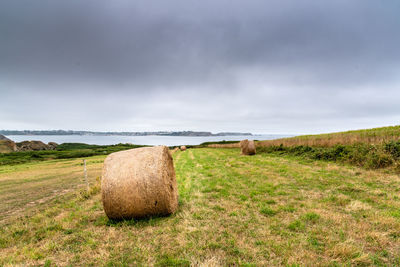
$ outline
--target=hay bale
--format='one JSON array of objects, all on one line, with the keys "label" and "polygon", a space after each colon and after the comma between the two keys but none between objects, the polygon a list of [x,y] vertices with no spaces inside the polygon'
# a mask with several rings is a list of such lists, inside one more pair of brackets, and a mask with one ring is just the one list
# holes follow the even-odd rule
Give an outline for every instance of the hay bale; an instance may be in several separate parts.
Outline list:
[{"label": "hay bale", "polygon": [[241,154],[244,155],[254,155],[256,153],[256,149],[255,142],[252,140],[245,139],[240,142]]},{"label": "hay bale", "polygon": [[180,149],[181,151],[185,151],[187,149],[186,146],[181,146]]},{"label": "hay bale", "polygon": [[159,146],[155,147],[150,147],[133,149],[110,154],[105,160],[103,168],[101,187],[103,205],[106,215],[111,219],[120,219],[139,218],[154,215],[166,215],[176,212],[178,205],[178,201],[177,186],[172,158],[167,146]]}]

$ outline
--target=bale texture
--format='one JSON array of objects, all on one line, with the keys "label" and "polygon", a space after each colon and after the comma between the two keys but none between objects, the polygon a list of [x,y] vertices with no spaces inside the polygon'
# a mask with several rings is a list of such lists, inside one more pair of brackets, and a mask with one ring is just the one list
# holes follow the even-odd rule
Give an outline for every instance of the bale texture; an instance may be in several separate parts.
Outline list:
[{"label": "bale texture", "polygon": [[133,149],[110,154],[105,160],[103,168],[101,186],[103,206],[106,214],[110,219],[123,219],[138,218],[156,215],[166,215],[176,212],[178,205],[178,201],[177,186],[172,157],[167,146],[158,146],[156,147],[150,147]]},{"label": "bale texture", "polygon": [[180,149],[181,151],[185,151],[187,149],[186,146],[181,146]]},{"label": "bale texture", "polygon": [[244,155],[254,155],[256,152],[255,142],[252,140],[248,141],[250,140],[245,139],[240,142],[241,154]]}]

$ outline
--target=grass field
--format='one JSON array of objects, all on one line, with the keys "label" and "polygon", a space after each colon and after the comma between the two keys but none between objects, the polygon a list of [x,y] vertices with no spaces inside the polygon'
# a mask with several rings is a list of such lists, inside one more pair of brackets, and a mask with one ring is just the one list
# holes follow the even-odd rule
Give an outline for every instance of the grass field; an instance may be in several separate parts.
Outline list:
[{"label": "grass field", "polygon": [[[321,134],[311,135],[303,135],[292,137],[269,140],[259,141],[256,142],[258,147],[279,146],[281,145],[289,147],[294,146],[327,147],[332,147],[338,145],[351,145],[363,143],[363,144],[378,145],[400,140],[400,125],[396,126],[391,126],[368,129],[345,131],[347,132],[341,132]],[[218,142],[208,143],[208,147],[219,148],[232,148],[239,147],[239,142],[232,142],[226,143]]]},{"label": "grass field", "polygon": [[73,159],[85,157],[90,157],[100,155],[107,155],[114,152],[140,147],[144,146],[129,144],[103,145],[91,145],[79,143],[64,143],[57,146],[56,150],[28,151],[23,151],[2,153],[0,145],[0,165],[14,165],[33,162],[37,162],[49,160],[60,159]]},{"label": "grass field", "polygon": [[[325,160],[350,164],[369,169],[390,168],[400,174],[400,126],[390,126],[386,127],[325,134],[297,136],[288,138],[260,141],[256,141],[257,151],[263,153],[273,153],[283,155],[291,155],[300,156],[314,160]],[[217,148],[240,148],[239,142],[233,143],[216,143],[208,144],[208,147]]]},{"label": "grass field", "polygon": [[342,132],[332,133],[313,135],[307,135],[271,140],[269,140],[258,142],[258,146],[277,146],[281,145],[288,146],[314,146],[329,147],[334,146],[338,144],[343,145],[350,145],[360,143],[365,143],[375,145],[380,144],[387,143],[391,141],[395,141],[400,140],[400,126],[390,126],[386,127],[357,130]]},{"label": "grass field", "polygon": [[[72,160],[52,160],[42,162],[0,166],[0,225],[8,222],[14,217],[24,214],[30,215],[37,211],[37,208],[45,208],[49,202],[60,200],[61,197],[71,197],[70,193],[78,191],[86,187],[84,180],[83,169],[83,159],[74,159]],[[94,185],[97,177],[101,176],[101,169],[105,156],[95,156],[87,159],[87,168],[89,173],[90,183]]]},{"label": "grass field", "polygon": [[90,193],[84,193],[82,168],[80,159],[53,160],[42,162],[0,167],[0,215],[2,220],[0,230],[0,265],[95,265],[123,266],[140,265],[173,266],[255,266],[288,265],[292,266],[389,265],[400,265],[400,176],[389,173],[368,170],[321,161],[313,161],[291,156],[280,156],[272,154],[260,154],[253,156],[239,156],[239,149],[220,149],[203,148],[174,153],[174,160],[178,183],[180,207],[176,214],[166,217],[117,222],[109,221],[103,212],[97,179],[100,175],[103,156],[88,158],[88,171],[92,187]]}]

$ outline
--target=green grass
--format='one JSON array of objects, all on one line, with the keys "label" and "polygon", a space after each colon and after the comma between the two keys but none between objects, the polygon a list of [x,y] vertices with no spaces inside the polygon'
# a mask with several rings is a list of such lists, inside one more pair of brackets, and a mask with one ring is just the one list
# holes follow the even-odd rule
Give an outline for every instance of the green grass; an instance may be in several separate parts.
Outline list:
[{"label": "green grass", "polygon": [[299,156],[314,160],[322,160],[346,163],[366,168],[373,169],[392,167],[397,171],[400,171],[400,141],[391,141],[387,143],[377,145],[373,145],[364,143],[360,143],[349,145],[336,145],[332,147],[296,146],[283,146],[282,144],[278,146],[273,146],[257,147],[257,153],[274,153],[280,155],[290,155]]},{"label": "green grass", "polygon": [[[99,186],[95,181],[99,174],[104,156],[91,158],[90,178],[92,186],[91,192],[86,193],[80,189],[81,166],[78,159],[53,160],[44,162],[0,166],[0,190],[4,188],[1,194],[10,196],[0,203],[11,203],[12,209],[19,209],[20,219],[8,218],[0,229],[0,265],[41,265],[150,266],[278,266],[331,266],[368,265],[395,266],[400,264],[400,217],[399,176],[379,171],[368,170],[321,161],[314,161],[289,155],[283,157],[275,154],[258,154],[254,156],[241,156],[238,149],[207,149],[203,148],[175,152],[174,158],[179,194],[179,210],[173,216],[115,222],[107,219],[102,208]],[[33,206],[29,217],[24,217],[26,206],[17,200],[22,187],[27,196],[40,197],[43,188],[53,187],[58,184],[74,189],[61,197],[48,200],[39,207]],[[40,183],[45,181],[46,186],[35,186]],[[71,177],[63,180],[68,172]],[[69,180],[76,181],[68,185]]]},{"label": "green grass", "polygon": [[351,135],[365,137],[388,137],[388,138],[392,136],[395,137],[400,137],[400,125],[396,125],[398,126],[390,126],[374,128],[367,129],[353,130],[343,132],[312,135],[305,135],[300,137],[306,139],[308,138],[313,137],[329,137],[341,135]]},{"label": "green grass", "polygon": [[25,151],[6,153],[0,153],[0,165],[10,165],[21,164],[31,162],[36,162],[55,159],[72,159],[76,158],[89,157],[99,155],[107,155],[111,153],[123,150],[135,148],[140,147],[144,147],[139,145],[125,144],[110,145],[106,146],[94,145],[90,145],[78,143],[63,143],[57,147],[57,150],[35,151]]},{"label": "green grass", "polygon": [[[16,165],[0,166],[0,223],[9,221],[12,218],[24,213],[24,215],[30,215],[35,213],[37,207],[45,208],[48,203],[54,200],[59,200],[84,187],[83,164],[82,159],[64,159],[60,160],[52,160],[40,162],[34,162]],[[100,177],[102,164],[105,156],[95,156],[87,159],[87,169],[91,184],[95,184],[96,179]]]}]

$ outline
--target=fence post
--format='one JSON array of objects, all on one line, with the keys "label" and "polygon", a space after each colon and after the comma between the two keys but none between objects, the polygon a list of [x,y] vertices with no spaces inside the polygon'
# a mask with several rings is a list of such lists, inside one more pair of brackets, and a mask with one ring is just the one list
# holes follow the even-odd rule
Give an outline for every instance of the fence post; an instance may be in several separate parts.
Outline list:
[{"label": "fence post", "polygon": [[87,177],[87,172],[86,163],[86,159],[83,159],[84,169],[84,177],[86,185],[87,191],[89,191],[89,185]]}]

